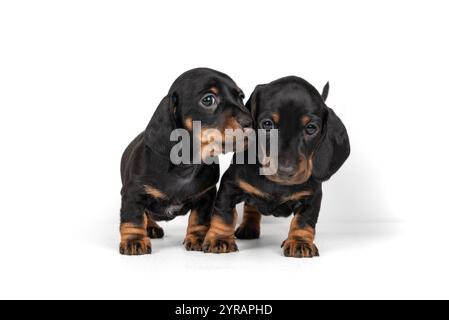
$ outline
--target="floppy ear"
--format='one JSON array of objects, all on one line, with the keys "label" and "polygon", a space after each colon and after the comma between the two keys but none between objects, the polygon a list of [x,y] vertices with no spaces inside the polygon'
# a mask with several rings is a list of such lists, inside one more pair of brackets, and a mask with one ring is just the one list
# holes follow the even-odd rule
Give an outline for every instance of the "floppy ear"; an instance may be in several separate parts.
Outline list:
[{"label": "floppy ear", "polygon": [[164,155],[169,155],[172,148],[176,142],[170,142],[170,136],[172,131],[176,129],[175,113],[176,111],[176,97],[173,95],[168,95],[161,101],[147,127],[145,131],[145,144],[152,149],[157,152]]},{"label": "floppy ear", "polygon": [[345,126],[335,113],[331,108],[326,107],[327,109],[327,115],[324,126],[322,139],[314,155],[313,162],[313,177],[319,181],[327,181],[332,175],[336,173],[346,160],[350,153],[350,147],[349,138]]},{"label": "floppy ear", "polygon": [[258,95],[260,90],[264,85],[258,85],[254,90],[251,95],[245,106],[251,113],[254,122],[256,122],[257,108],[259,101]]}]

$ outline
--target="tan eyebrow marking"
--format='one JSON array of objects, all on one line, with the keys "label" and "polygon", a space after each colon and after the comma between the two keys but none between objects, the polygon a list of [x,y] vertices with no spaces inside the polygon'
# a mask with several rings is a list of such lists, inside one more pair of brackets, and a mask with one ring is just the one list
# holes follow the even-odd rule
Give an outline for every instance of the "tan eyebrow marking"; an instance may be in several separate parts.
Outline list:
[{"label": "tan eyebrow marking", "polygon": [[308,116],[306,115],[302,117],[301,120],[301,124],[304,126],[308,124],[311,120],[312,119]]},{"label": "tan eyebrow marking", "polygon": [[256,195],[257,196],[261,198],[270,198],[270,195],[260,190],[248,183],[242,180],[239,180],[239,187],[244,191],[250,194]]},{"label": "tan eyebrow marking", "polygon": [[219,93],[219,92],[218,88],[214,87],[213,87],[209,89],[211,90],[210,91],[216,95],[220,94]]},{"label": "tan eyebrow marking", "polygon": [[272,116],[273,121],[277,124],[279,124],[280,120],[280,114],[276,112],[277,113],[273,113]]}]

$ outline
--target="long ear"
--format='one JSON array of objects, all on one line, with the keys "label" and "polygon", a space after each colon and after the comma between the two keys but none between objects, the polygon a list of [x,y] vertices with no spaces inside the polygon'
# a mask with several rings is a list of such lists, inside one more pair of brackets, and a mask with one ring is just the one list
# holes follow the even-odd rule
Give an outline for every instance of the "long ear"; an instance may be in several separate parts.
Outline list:
[{"label": "long ear", "polygon": [[335,113],[331,108],[327,108],[327,118],[325,121],[323,136],[320,144],[313,158],[313,177],[319,181],[327,181],[332,175],[336,173],[346,160],[350,153],[350,147],[349,138],[345,126]]},{"label": "long ear", "polygon": [[259,100],[258,96],[261,88],[263,88],[264,85],[258,85],[254,90],[251,95],[246,104],[246,107],[251,113],[253,120],[256,121],[258,103],[259,103],[258,99]]},{"label": "long ear", "polygon": [[147,127],[145,131],[145,144],[152,149],[157,152],[164,155],[169,155],[171,150],[175,143],[170,141],[171,132],[176,129],[175,112],[176,112],[175,108],[176,102],[175,96],[168,95],[161,101]]}]

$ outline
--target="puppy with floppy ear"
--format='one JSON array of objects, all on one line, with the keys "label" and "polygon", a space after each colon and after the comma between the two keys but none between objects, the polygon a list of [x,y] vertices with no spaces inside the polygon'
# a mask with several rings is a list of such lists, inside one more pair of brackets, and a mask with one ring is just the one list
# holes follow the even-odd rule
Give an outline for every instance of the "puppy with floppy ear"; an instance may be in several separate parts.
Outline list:
[{"label": "puppy with floppy ear", "polygon": [[120,252],[125,255],[142,255],[151,253],[151,238],[160,238],[164,236],[163,229],[155,222],[171,220],[180,215],[184,215],[191,211],[184,244],[187,250],[202,250],[202,243],[210,224],[210,218],[216,194],[216,184],[219,179],[219,166],[215,163],[209,165],[203,162],[196,164],[189,163],[175,164],[170,157],[173,147],[178,143],[170,139],[172,132],[179,128],[190,134],[187,144],[191,149],[195,142],[199,142],[201,155],[205,154],[202,149],[208,146],[202,135],[196,136],[192,135],[194,121],[200,121],[202,128],[215,129],[218,134],[224,134],[225,130],[238,128],[245,129],[252,127],[252,118],[243,103],[243,93],[230,77],[215,70],[202,68],[189,71],[180,76],[171,87],[167,96],[163,98],[147,127],[128,147],[123,154],[121,165],[122,189],[121,223],[120,228],[121,235]]},{"label": "puppy with floppy ear", "polygon": [[[349,139],[344,125],[332,109],[325,104],[330,85],[325,86],[322,96],[309,82],[297,77],[286,77],[265,85],[258,86],[247,103],[247,108],[251,111],[256,127],[265,131],[278,130],[278,155],[276,171],[269,175],[260,175],[262,164],[246,165],[233,164],[224,175],[217,197],[211,226],[203,245],[204,252],[222,253],[237,251],[234,235],[240,239],[254,239],[259,237],[261,215],[271,215],[285,217],[294,214],[287,240],[283,244],[284,254],[289,257],[312,257],[320,255],[314,243],[315,233],[322,197],[322,183],[336,173],[349,156],[350,150]],[[243,222],[234,233],[237,218],[235,207],[239,202],[245,202]],[[268,157],[264,153],[259,159]]]}]

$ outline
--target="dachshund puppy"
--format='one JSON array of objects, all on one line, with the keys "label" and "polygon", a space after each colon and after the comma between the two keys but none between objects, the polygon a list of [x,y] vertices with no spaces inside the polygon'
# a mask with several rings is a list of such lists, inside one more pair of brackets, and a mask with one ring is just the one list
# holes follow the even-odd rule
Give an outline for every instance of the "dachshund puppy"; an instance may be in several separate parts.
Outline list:
[{"label": "dachshund puppy", "polygon": [[[215,129],[222,133],[227,129],[252,128],[252,118],[250,113],[245,107],[243,101],[244,97],[242,91],[229,76],[213,70],[201,68],[186,72],[175,81],[168,94],[161,102],[145,131],[135,138],[124,152],[121,163],[122,192],[121,221],[120,230],[121,234],[120,253],[126,255],[142,255],[151,253],[151,245],[150,238],[162,238],[165,232],[155,221],[171,220],[180,215],[184,215],[191,211],[187,231],[184,243],[187,250],[201,251],[204,237],[210,225],[210,219],[216,194],[216,185],[219,180],[219,165],[215,163],[208,165],[202,161],[198,164],[173,164],[170,157],[172,148],[178,143],[170,140],[172,132],[176,129],[184,129],[192,133],[194,121],[201,121],[202,128]],[[207,147],[207,141],[200,141],[201,148]],[[191,144],[198,138],[190,134]]]},{"label": "dachshund puppy", "polygon": [[[329,88],[327,84],[322,95],[310,84],[301,78],[287,77],[256,88],[246,105],[254,117],[254,122],[258,129],[267,131],[278,129],[278,161],[277,170],[271,175],[260,175],[260,160],[257,164],[231,165],[222,179],[215,206],[210,229],[207,234],[203,246],[204,252],[223,253],[238,251],[234,235],[240,239],[254,239],[259,238],[261,215],[272,215],[278,217],[287,217],[294,214],[287,240],[282,245],[285,257],[312,257],[320,255],[314,243],[315,233],[322,197],[322,183],[330,178],[342,165],[350,154],[349,139],[344,125],[331,108],[327,107],[325,103]],[[235,208],[239,202],[245,202],[243,222],[234,234],[237,216]]]}]

